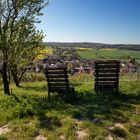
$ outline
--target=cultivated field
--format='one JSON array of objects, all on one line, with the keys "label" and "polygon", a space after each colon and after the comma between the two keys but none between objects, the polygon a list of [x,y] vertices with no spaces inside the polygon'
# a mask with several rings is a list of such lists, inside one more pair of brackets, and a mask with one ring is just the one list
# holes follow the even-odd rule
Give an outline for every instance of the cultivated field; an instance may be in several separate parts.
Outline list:
[{"label": "cultivated field", "polygon": [[97,49],[94,49],[90,50],[78,51],[78,54],[82,57],[88,59],[94,58],[105,59],[129,59],[133,58],[140,59],[140,51],[129,50],[115,49],[103,49],[95,50]]}]

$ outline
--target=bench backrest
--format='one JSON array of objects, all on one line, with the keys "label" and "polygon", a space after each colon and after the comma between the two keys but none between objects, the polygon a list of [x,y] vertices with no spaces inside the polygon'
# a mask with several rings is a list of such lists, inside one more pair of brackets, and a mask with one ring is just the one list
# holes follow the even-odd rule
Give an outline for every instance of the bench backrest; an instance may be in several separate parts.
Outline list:
[{"label": "bench backrest", "polygon": [[46,68],[46,74],[48,85],[48,92],[66,92],[64,91],[68,92],[70,87],[70,83],[69,82],[67,68],[63,67],[64,68]]},{"label": "bench backrest", "polygon": [[119,82],[119,76],[120,66],[120,62],[118,61],[112,60],[108,61],[110,60],[106,61],[96,61],[95,64],[95,91],[99,92],[97,91],[112,90],[116,90],[114,91],[118,92]]}]

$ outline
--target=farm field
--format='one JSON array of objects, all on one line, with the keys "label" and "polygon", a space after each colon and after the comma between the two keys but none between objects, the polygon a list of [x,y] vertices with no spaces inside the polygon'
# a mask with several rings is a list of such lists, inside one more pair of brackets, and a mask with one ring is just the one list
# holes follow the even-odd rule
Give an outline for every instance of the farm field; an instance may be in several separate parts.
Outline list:
[{"label": "farm field", "polygon": [[133,58],[140,59],[140,51],[128,50],[124,49],[126,50],[118,49],[101,49],[97,50],[93,49],[94,50],[86,51],[78,51],[78,54],[83,58],[90,59],[94,58],[105,59],[128,59]]},{"label": "farm field", "polygon": [[44,140],[51,140],[62,139],[77,140],[81,139],[86,140],[93,140],[91,139],[99,140],[103,140],[106,138],[112,137],[114,139],[134,140],[139,139],[140,131],[140,116],[139,118],[140,110],[140,82],[130,81],[126,81],[120,80],[120,88],[121,96],[116,96],[112,93],[109,93],[97,95],[94,91],[93,85],[94,81],[87,75],[82,75],[88,82],[86,83],[79,83],[80,78],[76,76],[70,77],[71,81],[75,88],[76,92],[77,98],[74,102],[70,103],[65,102],[61,99],[54,95],[50,102],[47,98],[47,82],[43,80],[39,82],[28,82],[22,83],[22,87],[18,88],[11,84],[12,91],[12,95],[8,97],[4,95],[2,87],[0,87],[0,140],[8,140],[12,139],[25,140],[36,140],[40,138]]},{"label": "farm field", "polygon": [[53,53],[53,49],[50,47],[46,47],[45,49],[41,50],[39,54],[37,55],[36,59],[41,59],[45,58],[46,55],[49,55]]}]

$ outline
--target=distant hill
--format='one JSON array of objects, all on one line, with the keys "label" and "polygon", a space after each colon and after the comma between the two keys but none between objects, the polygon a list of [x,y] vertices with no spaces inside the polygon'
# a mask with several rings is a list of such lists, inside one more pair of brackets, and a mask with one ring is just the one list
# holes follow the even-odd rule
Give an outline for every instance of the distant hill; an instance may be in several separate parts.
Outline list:
[{"label": "distant hill", "polygon": [[63,47],[61,48],[68,47],[78,47],[93,48],[114,48],[125,49],[136,50],[140,50],[140,44],[110,44],[96,43],[81,42],[79,43],[75,42],[73,43],[69,43],[65,42],[67,43],[59,42],[43,42],[46,44],[51,47]]}]

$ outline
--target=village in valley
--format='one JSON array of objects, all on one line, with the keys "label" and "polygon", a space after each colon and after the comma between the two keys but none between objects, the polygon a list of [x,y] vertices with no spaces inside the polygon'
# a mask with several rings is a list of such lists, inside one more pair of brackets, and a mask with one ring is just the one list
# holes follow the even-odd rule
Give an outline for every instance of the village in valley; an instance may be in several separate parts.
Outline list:
[{"label": "village in valley", "polygon": [[[100,59],[95,58],[87,59],[83,58],[79,55],[77,50],[80,49],[72,48],[63,48],[53,47],[52,50],[51,54],[44,53],[43,57],[35,62],[35,66],[34,70],[37,72],[41,72],[44,69],[48,67],[53,68],[63,67],[67,67],[70,74],[72,75],[76,73],[82,73],[93,74],[95,69],[95,62]],[[124,59],[120,60],[121,64],[120,62],[121,69],[120,67],[120,73],[133,73],[138,72],[140,71],[139,66],[139,60],[138,60],[134,58],[130,58],[128,59]],[[91,48],[83,48],[83,52],[86,50],[90,51]],[[100,60],[102,60],[101,58]]]}]

